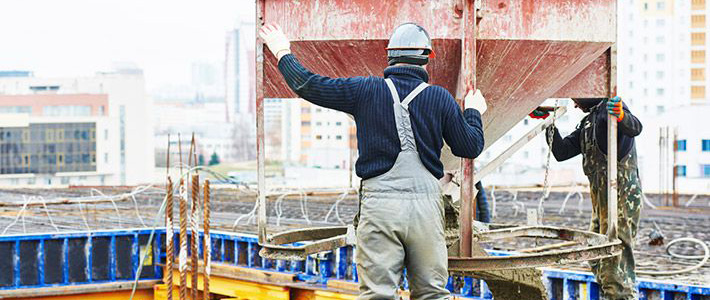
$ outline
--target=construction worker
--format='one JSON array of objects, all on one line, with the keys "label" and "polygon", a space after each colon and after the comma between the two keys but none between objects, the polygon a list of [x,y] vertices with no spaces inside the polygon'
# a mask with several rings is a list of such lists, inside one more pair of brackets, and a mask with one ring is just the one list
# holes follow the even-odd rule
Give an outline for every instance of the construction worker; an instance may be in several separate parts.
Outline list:
[{"label": "construction worker", "polygon": [[477,191],[476,198],[476,220],[480,222],[487,223],[491,223],[491,214],[487,198],[485,189],[483,188],[482,184],[479,180],[475,185]]},{"label": "construction worker", "polygon": [[361,177],[359,221],[356,232],[357,240],[356,260],[360,286],[360,299],[398,299],[398,283],[406,266],[411,299],[449,299],[450,295],[445,287],[448,278],[447,263],[447,251],[444,238],[444,210],[442,196],[438,181],[443,175],[443,167],[439,159],[444,140],[449,144],[455,156],[476,158],[483,149],[484,141],[480,114],[486,110],[486,103],[479,91],[467,93],[463,113],[450,93],[442,87],[428,84],[427,64],[434,55],[428,33],[421,26],[406,22],[395,29],[387,47],[388,66],[384,71],[384,77],[329,78],[310,72],[291,54],[289,41],[278,26],[270,24],[263,27],[259,34],[278,61],[278,67],[289,87],[302,98],[314,104],[347,113],[353,116],[356,123],[359,155],[356,165],[356,174]]},{"label": "construction worker", "polygon": [[[608,225],[607,214],[607,120],[609,115],[616,116],[618,121],[618,176],[618,226],[617,235],[624,247],[621,256],[591,262],[592,270],[600,285],[603,299],[636,299],[635,278],[635,265],[633,253],[633,245],[637,231],[642,200],[642,192],[638,172],[634,138],[640,134],[642,126],[638,119],[632,114],[619,97],[607,99],[572,99],[578,108],[588,113],[581,121],[576,130],[563,139],[554,126],[549,127],[547,135],[553,134],[551,149],[556,161],[564,161],[581,153],[583,157],[583,169],[590,182],[590,191],[593,207],[593,213],[589,230],[606,235]],[[544,112],[538,111],[532,114],[544,115]]]}]

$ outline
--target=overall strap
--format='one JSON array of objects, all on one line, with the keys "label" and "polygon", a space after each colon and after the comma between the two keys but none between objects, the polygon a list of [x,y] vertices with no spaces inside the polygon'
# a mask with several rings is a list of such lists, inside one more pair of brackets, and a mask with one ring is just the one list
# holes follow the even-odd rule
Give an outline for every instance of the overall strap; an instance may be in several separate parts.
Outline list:
[{"label": "overall strap", "polygon": [[393,107],[395,119],[395,123],[400,141],[401,147],[401,151],[412,151],[416,152],[416,144],[409,115],[409,105],[417,95],[421,93],[425,88],[429,86],[427,83],[423,82],[413,90],[410,94],[406,96],[404,100],[400,102],[400,99],[394,84],[391,79],[384,79],[389,88],[393,101]]}]

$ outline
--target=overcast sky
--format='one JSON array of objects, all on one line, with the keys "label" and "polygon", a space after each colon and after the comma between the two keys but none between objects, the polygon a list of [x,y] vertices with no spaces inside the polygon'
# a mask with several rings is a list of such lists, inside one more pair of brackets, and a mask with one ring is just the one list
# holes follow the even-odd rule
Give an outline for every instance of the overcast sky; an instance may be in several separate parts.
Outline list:
[{"label": "overcast sky", "polygon": [[232,28],[242,19],[254,21],[254,0],[248,0],[12,0],[2,0],[0,7],[0,70],[33,70],[36,76],[72,76],[91,75],[98,71],[110,70],[113,62],[132,62],[144,69],[148,90],[167,84],[189,84],[190,67],[191,63],[200,61],[220,63],[224,60],[225,39],[226,31]]}]

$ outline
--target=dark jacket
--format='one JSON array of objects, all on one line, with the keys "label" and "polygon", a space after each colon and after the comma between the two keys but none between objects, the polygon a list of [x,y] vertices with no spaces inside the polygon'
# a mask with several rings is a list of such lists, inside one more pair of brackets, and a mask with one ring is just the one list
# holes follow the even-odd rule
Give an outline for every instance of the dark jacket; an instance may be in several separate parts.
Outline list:
[{"label": "dark jacket", "polygon": [[[557,161],[563,161],[571,158],[581,153],[581,127],[585,122],[585,118],[595,118],[596,130],[596,137],[597,145],[604,155],[607,151],[607,120],[609,115],[606,107],[606,103],[604,100],[584,118],[573,132],[563,139],[555,127],[552,148],[552,152]],[[642,130],[642,124],[629,110],[625,103],[623,107],[625,117],[618,123],[617,144],[617,156],[619,160],[628,155],[634,147],[634,138],[640,134]]]}]

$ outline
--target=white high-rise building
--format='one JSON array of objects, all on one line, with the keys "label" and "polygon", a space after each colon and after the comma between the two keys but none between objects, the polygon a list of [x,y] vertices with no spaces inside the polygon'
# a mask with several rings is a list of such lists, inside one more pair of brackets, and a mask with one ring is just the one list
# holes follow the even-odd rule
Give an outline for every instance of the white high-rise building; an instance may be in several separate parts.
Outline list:
[{"label": "white high-rise building", "polygon": [[226,100],[228,116],[230,120],[235,118],[240,114],[254,114],[255,110],[255,80],[254,76],[255,70],[255,24],[248,22],[242,22],[233,30],[227,32],[226,44],[225,73]]}]

